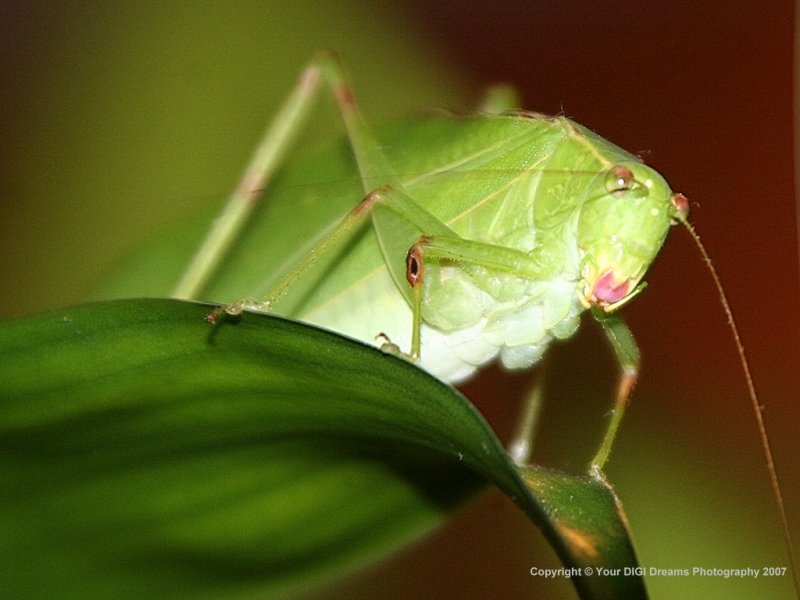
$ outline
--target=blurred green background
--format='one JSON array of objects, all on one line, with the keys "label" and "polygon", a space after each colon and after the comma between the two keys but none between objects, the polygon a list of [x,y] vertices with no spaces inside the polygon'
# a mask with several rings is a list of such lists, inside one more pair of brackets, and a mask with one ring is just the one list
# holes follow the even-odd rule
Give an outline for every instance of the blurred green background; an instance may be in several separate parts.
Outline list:
[{"label": "blurred green background", "polygon": [[[747,3],[678,0],[669,3],[597,2],[403,3],[305,2],[145,3],[127,6],[102,3],[36,2],[0,7],[0,82],[0,230],[1,316],[21,315],[98,297],[104,279],[164,227],[221,198],[234,184],[255,142],[313,50],[335,47],[348,65],[367,117],[377,121],[433,106],[468,111],[486,85],[505,80],[520,89],[526,109],[565,114],[646,159],[692,200],[693,220],[714,258],[734,308],[765,408],[795,536],[800,538],[800,414],[796,374],[800,366],[796,213],[793,182],[792,44],[795,13],[790,2],[762,3],[755,12]],[[649,277],[650,288],[625,311],[643,350],[643,373],[607,471],[628,511],[642,566],[663,568],[786,566],[786,559],[751,412],[730,335],[707,273],[685,233],[676,229]],[[575,597],[569,582],[532,580],[529,567],[557,567],[557,560],[533,527],[501,496],[491,493],[418,545],[320,592],[323,597],[404,597],[492,598]],[[568,470],[580,471],[597,443],[613,385],[614,367],[604,342],[588,321],[576,341],[554,349],[538,461]],[[694,597],[715,598],[790,597],[789,576],[772,582],[693,578],[652,578],[649,583],[653,598]],[[506,375],[493,368],[465,389],[503,436],[508,434],[529,375]],[[338,128],[325,104],[306,135],[311,139]]]}]

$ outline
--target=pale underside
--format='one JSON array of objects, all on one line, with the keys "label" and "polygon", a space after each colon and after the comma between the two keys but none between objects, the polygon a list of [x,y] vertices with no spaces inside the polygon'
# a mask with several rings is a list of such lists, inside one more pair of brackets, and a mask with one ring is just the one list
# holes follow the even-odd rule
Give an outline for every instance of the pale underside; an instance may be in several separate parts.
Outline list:
[{"label": "pale underside", "polygon": [[[510,369],[528,368],[538,361],[554,337],[567,338],[577,329],[579,316],[583,308],[577,298],[575,281],[561,279],[545,282],[531,282],[530,291],[511,301],[499,302],[482,290],[462,279],[460,295],[453,300],[483,307],[473,324],[447,331],[432,327],[423,322],[421,332],[422,347],[418,364],[442,380],[455,383],[469,378],[477,368],[493,360],[499,355],[504,366]],[[412,335],[412,311],[385,268],[371,274],[347,293],[333,298],[326,304],[300,316],[303,320],[379,346],[383,343],[382,334],[405,349]],[[458,279],[458,268],[451,268],[451,274]]]}]

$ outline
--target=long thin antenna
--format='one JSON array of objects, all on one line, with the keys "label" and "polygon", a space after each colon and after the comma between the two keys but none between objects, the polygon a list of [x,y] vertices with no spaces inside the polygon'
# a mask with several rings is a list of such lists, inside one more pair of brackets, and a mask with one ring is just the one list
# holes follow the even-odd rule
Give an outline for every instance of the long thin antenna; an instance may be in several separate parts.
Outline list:
[{"label": "long thin antenna", "polygon": [[690,223],[684,219],[678,219],[686,228],[696,244],[716,286],[722,306],[727,318],[737,349],[747,386],[756,421],[769,475],[774,498],[781,518],[784,540],[790,564],[796,595],[800,599],[800,575],[797,568],[793,544],[790,532],[784,501],[762,412],[745,352],[727,297],[723,289],[720,279],[704,246],[701,242],[700,238]]}]

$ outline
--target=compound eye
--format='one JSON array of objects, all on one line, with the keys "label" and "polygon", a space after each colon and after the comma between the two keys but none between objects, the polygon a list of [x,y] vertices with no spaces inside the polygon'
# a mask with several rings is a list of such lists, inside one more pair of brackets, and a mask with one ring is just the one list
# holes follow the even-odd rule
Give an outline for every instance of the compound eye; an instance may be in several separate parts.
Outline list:
[{"label": "compound eye", "polygon": [[633,187],[635,180],[634,176],[631,170],[623,166],[618,165],[610,168],[606,176],[605,183],[607,190],[611,193],[629,190]]}]

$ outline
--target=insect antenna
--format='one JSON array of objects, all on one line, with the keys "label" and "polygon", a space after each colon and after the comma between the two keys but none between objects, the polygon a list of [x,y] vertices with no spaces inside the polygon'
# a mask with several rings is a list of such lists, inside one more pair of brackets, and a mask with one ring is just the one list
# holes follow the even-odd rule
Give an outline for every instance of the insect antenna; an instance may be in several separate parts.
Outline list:
[{"label": "insect antenna", "polygon": [[760,404],[749,365],[734,317],[720,279],[709,255],[693,226],[686,220],[685,215],[680,215],[676,218],[688,231],[699,251],[704,262],[710,273],[713,280],[737,349],[739,359],[745,378],[751,403],[755,417],[772,489],[774,499],[780,514],[784,540],[791,569],[796,595],[800,599],[800,574],[798,570],[783,496]]}]

